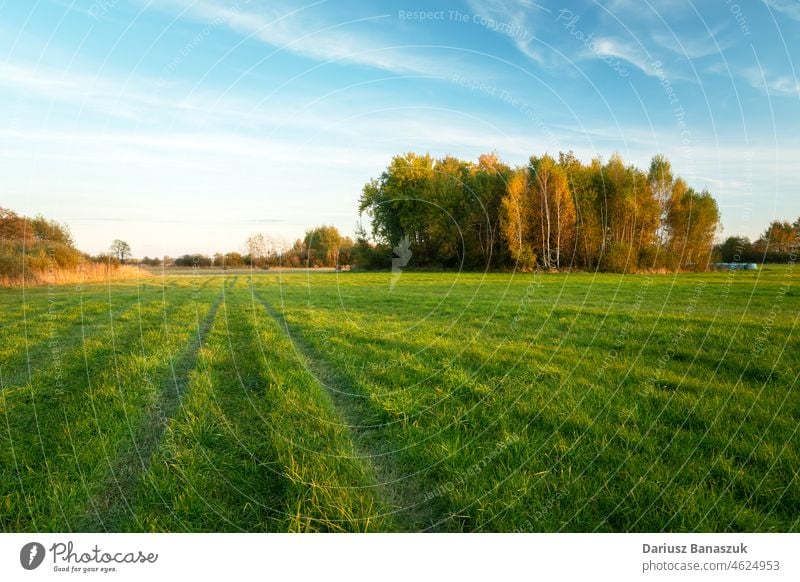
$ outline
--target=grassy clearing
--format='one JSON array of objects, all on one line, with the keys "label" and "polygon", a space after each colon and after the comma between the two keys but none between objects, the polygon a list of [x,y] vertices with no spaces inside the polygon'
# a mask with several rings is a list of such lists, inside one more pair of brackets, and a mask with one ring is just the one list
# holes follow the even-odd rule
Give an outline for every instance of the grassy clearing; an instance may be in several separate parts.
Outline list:
[{"label": "grassy clearing", "polygon": [[797,277],[792,266],[749,272],[643,276],[599,275],[401,274],[344,273],[277,273],[157,278],[106,285],[29,290],[22,309],[20,290],[0,291],[2,397],[0,401],[0,527],[7,531],[98,529],[133,531],[794,531],[800,530],[800,424]]},{"label": "grassy clearing", "polygon": [[800,490],[797,480],[799,404],[794,394],[800,363],[795,332],[800,301],[784,284],[793,280],[791,271],[775,269],[757,274],[707,274],[658,277],[599,275],[522,276],[404,275],[390,294],[390,275],[288,278],[270,289],[300,339],[347,377],[347,382],[371,404],[369,423],[381,426],[382,438],[395,452],[406,475],[424,483],[424,498],[441,517],[432,530],[608,531],[633,530],[782,530],[796,527]]}]

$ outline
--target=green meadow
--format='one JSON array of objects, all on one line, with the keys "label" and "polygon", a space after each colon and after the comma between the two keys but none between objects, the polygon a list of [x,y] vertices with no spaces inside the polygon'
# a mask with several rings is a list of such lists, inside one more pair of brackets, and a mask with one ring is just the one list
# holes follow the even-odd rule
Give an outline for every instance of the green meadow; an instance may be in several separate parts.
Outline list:
[{"label": "green meadow", "polygon": [[797,326],[800,303],[797,267],[785,264],[760,270],[670,275],[442,273],[281,272],[168,274],[113,283],[0,290],[0,527],[4,531],[237,531],[306,532],[483,531],[487,532],[800,531],[800,355]]}]

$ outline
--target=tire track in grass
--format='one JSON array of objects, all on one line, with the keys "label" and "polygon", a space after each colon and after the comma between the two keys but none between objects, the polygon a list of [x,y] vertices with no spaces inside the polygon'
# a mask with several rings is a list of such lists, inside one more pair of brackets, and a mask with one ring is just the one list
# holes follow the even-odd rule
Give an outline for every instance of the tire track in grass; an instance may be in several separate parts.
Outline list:
[{"label": "tire track in grass", "polygon": [[[246,531],[287,531],[280,520],[285,516],[281,510],[287,481],[277,466],[272,434],[260,432],[262,407],[269,406],[269,400],[253,397],[252,388],[258,385],[258,358],[252,357],[245,344],[254,341],[254,333],[231,324],[231,319],[239,309],[227,289],[220,310],[205,339],[179,411],[169,422],[164,439],[154,452],[149,467],[135,489],[133,511],[121,524],[121,531],[239,532]],[[235,355],[242,349],[245,357],[237,364]]]},{"label": "tire track in grass", "polygon": [[[3,528],[18,531],[63,531],[71,528],[72,500],[90,487],[84,475],[94,467],[81,465],[74,438],[74,430],[82,434],[78,439],[87,451],[96,446],[95,431],[89,432],[85,416],[87,403],[83,380],[90,374],[86,362],[87,352],[92,354],[92,360],[102,361],[108,351],[108,340],[115,312],[109,311],[107,306],[90,316],[99,318],[101,323],[90,325],[83,321],[79,327],[82,331],[80,341],[61,350],[58,358],[53,357],[49,365],[37,370],[25,369],[25,378],[19,383],[9,384],[4,380],[1,414],[5,417],[7,430],[0,433],[0,497],[6,505]],[[129,297],[117,315],[129,321],[136,298]],[[14,440],[15,458],[8,460],[9,446]],[[129,336],[124,333],[121,340],[125,344]],[[33,510],[24,512],[20,504]],[[12,469],[16,475],[9,479]]]},{"label": "tire track in grass", "polygon": [[[88,317],[99,317],[107,314],[113,321],[136,307],[138,300],[134,295],[125,299],[123,304],[113,310],[107,301],[97,301],[89,308],[85,303],[82,314],[80,305],[60,310],[57,322],[54,315],[51,319],[28,321],[27,326],[45,329],[35,336],[31,333],[21,335],[23,346],[13,356],[3,358],[1,365],[5,371],[5,385],[12,387],[31,379],[35,373],[45,372],[66,355],[69,360],[69,354],[64,354],[62,346],[72,349],[80,346],[80,341],[86,330],[82,323],[82,319]],[[11,342],[14,338],[2,339]],[[33,362],[40,362],[37,368]],[[58,360],[54,353],[58,351]]]},{"label": "tire track in grass", "polygon": [[[78,313],[68,312],[67,319],[56,323],[48,322],[42,327],[49,327],[41,340],[32,344],[26,343],[29,337],[26,333],[24,349],[20,350],[15,358],[4,358],[0,368],[0,410],[5,418],[5,431],[0,437],[0,444],[5,444],[8,448],[19,488],[18,494],[23,498],[30,518],[35,520],[35,513],[31,511],[31,504],[27,496],[14,445],[12,427],[9,419],[6,387],[11,389],[27,382],[33,382],[36,375],[49,372],[53,367],[62,367],[62,362],[70,358],[64,356],[64,350],[68,356],[75,356],[81,349],[81,344],[78,340],[86,335],[82,325],[81,305],[73,309]],[[94,308],[94,315],[102,315],[108,311],[112,320],[135,308],[136,297],[127,297],[121,306],[111,312],[110,305],[101,301]],[[12,528],[6,527],[6,521],[14,522],[13,516],[0,514],[0,527],[4,532]],[[35,370],[31,361],[44,361],[43,365]],[[50,464],[46,462],[46,470],[50,475]],[[11,374],[6,373],[5,367],[10,368]],[[67,346],[66,351],[61,346]]]},{"label": "tire track in grass", "polygon": [[[6,527],[19,531],[73,531],[77,523],[84,518],[86,504],[103,484],[117,451],[124,449],[133,437],[134,430],[157,395],[158,383],[150,384],[142,375],[153,366],[146,363],[152,354],[164,360],[164,366],[155,371],[160,377],[167,374],[166,358],[178,351],[191,331],[191,305],[186,294],[178,294],[174,304],[150,301],[135,315],[128,312],[121,322],[103,318],[94,326],[89,319],[81,327],[91,332],[83,337],[78,348],[82,354],[65,360],[62,368],[38,374],[25,385],[5,388],[2,401],[7,422],[7,434],[0,435],[0,498],[11,504],[7,513]],[[143,322],[157,322],[168,313],[177,319],[177,332],[157,332],[158,326],[148,329],[146,338],[158,337],[145,351],[141,328]],[[15,441],[15,461],[7,463],[6,440]],[[14,465],[19,469],[18,475],[6,479]],[[23,502],[33,511],[24,511]]]},{"label": "tire track in grass", "polygon": [[245,288],[228,292],[203,349],[190,388],[177,416],[170,423],[164,441],[151,461],[151,466],[136,491],[135,513],[123,522],[121,530],[180,531],[382,531],[396,529],[378,516],[390,514],[375,494],[375,479],[370,466],[355,452],[352,441],[325,394],[298,363],[288,338]]},{"label": "tire track in grass", "polygon": [[196,367],[199,353],[214,323],[224,294],[221,290],[201,322],[198,317],[197,333],[192,335],[186,348],[180,356],[170,359],[169,379],[162,384],[159,398],[148,413],[145,420],[137,429],[130,448],[117,457],[113,463],[108,479],[101,491],[88,504],[85,519],[78,522],[77,527],[80,531],[117,531],[120,523],[132,513],[128,501],[134,497],[133,493],[141,478],[148,470],[151,458],[162,441],[169,420],[173,418],[189,383],[190,372]]},{"label": "tire track in grass", "polygon": [[377,481],[378,492],[384,503],[393,509],[391,513],[396,525],[401,531],[414,532],[433,530],[436,523],[442,523],[445,517],[424,502],[423,488],[414,476],[409,475],[400,470],[392,450],[380,433],[380,427],[366,425],[363,420],[375,415],[365,395],[345,376],[337,372],[313,346],[303,340],[302,332],[256,290],[253,295],[289,338],[303,367],[310,373],[328,396],[334,409],[350,433],[357,454],[373,468]]}]

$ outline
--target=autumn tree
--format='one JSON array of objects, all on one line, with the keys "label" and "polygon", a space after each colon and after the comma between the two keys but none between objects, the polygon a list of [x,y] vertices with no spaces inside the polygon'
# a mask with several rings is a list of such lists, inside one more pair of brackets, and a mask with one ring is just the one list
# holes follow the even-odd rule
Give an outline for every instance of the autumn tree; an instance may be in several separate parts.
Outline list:
[{"label": "autumn tree", "polygon": [[797,228],[787,221],[776,220],[772,221],[756,243],[755,247],[759,252],[788,253],[796,249],[798,242],[798,232]]},{"label": "autumn tree", "polygon": [[[471,269],[512,266],[528,270],[537,264],[549,270],[571,267],[624,271],[661,267],[668,261],[675,269],[702,263],[701,255],[708,252],[708,233],[716,230],[720,214],[704,195],[697,195],[679,178],[674,177],[670,163],[661,155],[654,157],[647,172],[627,164],[615,153],[606,164],[597,158],[585,166],[571,153],[560,153],[557,163],[551,156],[532,157],[526,167],[513,169],[502,163],[495,154],[484,154],[475,164],[449,156],[439,159],[413,153],[394,157],[380,177],[364,185],[358,211],[371,219],[371,242],[359,237],[356,244],[357,260],[377,264],[369,258],[376,249],[390,250],[407,237],[416,265]],[[690,251],[672,260],[677,248]]]},{"label": "autumn tree", "polygon": [[223,260],[224,265],[229,268],[237,268],[243,266],[244,262],[243,257],[240,253],[236,252],[229,252],[224,255]]},{"label": "autumn tree", "polygon": [[[601,265],[604,270],[622,272],[639,270],[640,257],[649,259],[657,234],[660,210],[645,173],[631,165],[625,165],[619,154],[613,154],[603,169],[599,206],[605,235]],[[654,266],[646,261],[642,261],[646,267]]]},{"label": "autumn tree", "polygon": [[501,231],[502,204],[511,176],[511,168],[500,160],[496,153],[480,155],[477,164],[471,165],[466,184],[466,191],[470,202],[463,226],[467,256],[466,264],[475,268],[486,268],[503,265],[508,262],[508,254]]},{"label": "autumn tree", "polygon": [[697,193],[692,188],[680,186],[676,191],[674,189],[667,216],[667,226],[670,238],[668,246],[674,269],[705,269],[710,261],[715,236],[719,228],[720,215],[718,205],[708,191]]},{"label": "autumn tree", "polygon": [[[529,166],[533,214],[534,219],[540,232],[540,244],[537,250],[542,267],[548,269],[561,267],[562,256],[571,256],[574,244],[576,212],[574,202],[568,184],[567,176],[563,167],[559,166],[551,156],[546,155],[540,158],[532,158]],[[534,223],[534,229],[538,228]]]},{"label": "autumn tree", "polygon": [[528,179],[528,169],[517,169],[511,174],[508,184],[507,192],[502,201],[502,210],[501,227],[503,235],[511,256],[520,270],[528,270],[535,265],[537,258],[535,249],[537,234],[534,229],[534,217],[532,205],[532,194]]},{"label": "autumn tree", "polygon": [[663,246],[666,242],[667,232],[667,215],[672,194],[673,184],[674,180],[670,163],[663,155],[659,154],[652,158],[648,173],[648,180],[653,196],[658,204],[659,210],[659,225],[657,231],[657,240],[659,247]]},{"label": "autumn tree", "polygon": [[604,232],[601,215],[599,211],[598,193],[602,187],[602,164],[599,159],[595,159],[588,165],[582,164],[571,151],[566,153],[560,152],[559,157],[559,166],[564,169],[575,206],[575,254],[574,265],[592,269],[596,268],[601,254],[604,238]]}]

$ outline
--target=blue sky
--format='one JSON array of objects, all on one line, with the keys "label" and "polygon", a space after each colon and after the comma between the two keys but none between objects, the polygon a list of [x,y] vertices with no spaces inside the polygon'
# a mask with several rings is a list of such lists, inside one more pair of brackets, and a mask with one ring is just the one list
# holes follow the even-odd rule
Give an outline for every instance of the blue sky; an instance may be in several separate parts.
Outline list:
[{"label": "blue sky", "polygon": [[675,170],[697,188],[709,188],[721,205],[725,234],[757,235],[773,217],[795,219],[800,215],[800,6],[797,0],[687,2],[678,0],[628,0],[537,3],[527,0],[281,2],[256,0],[0,0],[0,204],[26,214],[40,213],[69,223],[80,248],[99,253],[115,238],[128,239],[137,256],[240,250],[247,235],[261,231],[277,241],[291,241],[315,224],[330,223],[351,234],[357,218],[357,202],[363,183],[379,174],[394,154],[413,151],[471,159],[493,150],[509,163],[524,163],[531,154],[572,150],[584,160],[618,152],[628,161],[645,167],[655,152],[667,154]]}]

